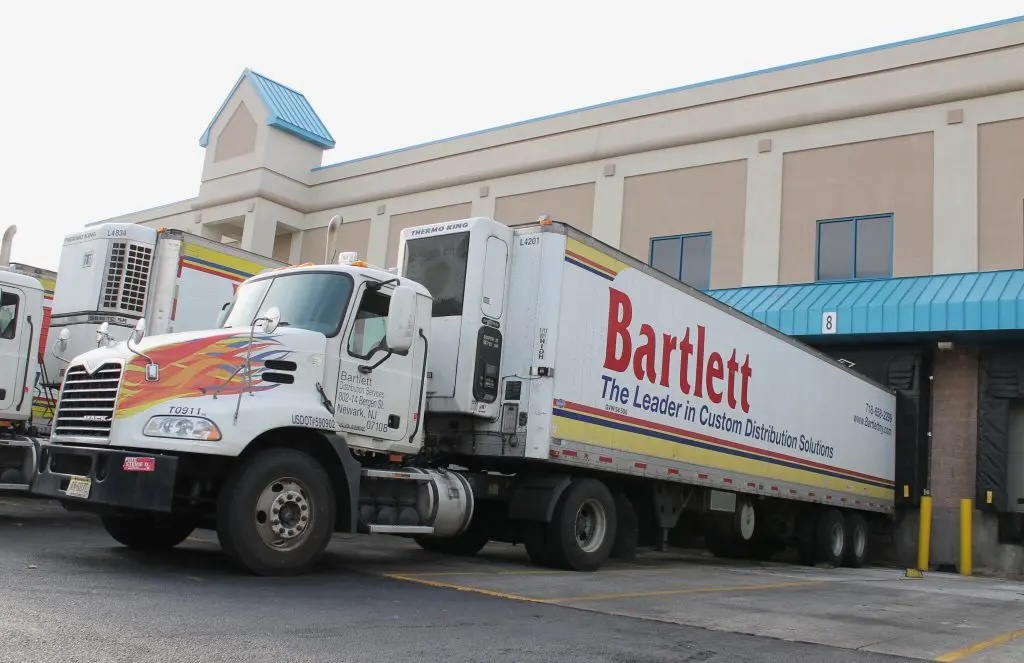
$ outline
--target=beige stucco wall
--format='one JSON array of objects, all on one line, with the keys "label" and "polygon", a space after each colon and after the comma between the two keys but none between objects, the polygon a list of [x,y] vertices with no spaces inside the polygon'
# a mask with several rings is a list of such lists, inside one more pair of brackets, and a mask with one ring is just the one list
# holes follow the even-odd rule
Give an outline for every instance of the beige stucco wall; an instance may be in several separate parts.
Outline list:
[{"label": "beige stucco wall", "polygon": [[[336,253],[355,251],[361,258],[366,259],[370,229],[370,219],[362,219],[343,223],[339,228],[335,247]],[[305,231],[303,235],[300,262],[323,263],[326,258],[327,227],[323,226],[315,229]]]},{"label": "beige stucco wall", "polygon": [[[258,95],[247,85],[240,86],[215,123],[196,198],[116,219],[177,227],[198,233],[209,224],[240,219],[246,231],[242,248],[272,252],[278,226],[300,233],[288,252],[294,260],[319,254],[317,233],[335,213],[363,224],[349,229],[372,263],[393,266],[399,230],[410,225],[469,216],[494,216],[514,224],[546,212],[590,231],[599,239],[646,259],[649,237],[709,224],[698,217],[715,216],[711,287],[813,280],[818,219],[888,211],[895,212],[894,272],[898,275],[958,271],[1024,262],[1020,196],[1007,120],[1024,118],[1024,22],[913,43],[645,97],[320,168],[321,150],[267,126]],[[257,124],[253,151],[214,162],[218,139],[232,139],[231,119],[243,102]],[[687,218],[677,223],[670,219],[681,204]]]},{"label": "beige stucco wall", "polygon": [[818,221],[858,215],[893,214],[893,276],[929,274],[932,266],[933,142],[930,132],[913,135],[789,153],[783,159],[783,176],[779,283],[809,282],[815,279],[817,232]]},{"label": "beige stucco wall", "polygon": [[978,238],[979,268],[986,270],[1024,268],[1024,118],[1014,120],[983,124],[978,127]]},{"label": "beige stucco wall", "polygon": [[546,214],[559,221],[567,223],[582,231],[589,233],[593,226],[595,185],[590,183],[566,187],[560,187],[496,198],[493,218],[509,225],[526,223],[534,221],[540,216]]},{"label": "beige stucco wall", "polygon": [[746,200],[746,160],[734,161],[636,176],[626,178],[624,184],[622,223],[619,247],[640,260],[648,261],[650,237],[708,232],[712,232],[712,254],[710,283],[712,288],[736,287],[742,284],[744,227]]}]

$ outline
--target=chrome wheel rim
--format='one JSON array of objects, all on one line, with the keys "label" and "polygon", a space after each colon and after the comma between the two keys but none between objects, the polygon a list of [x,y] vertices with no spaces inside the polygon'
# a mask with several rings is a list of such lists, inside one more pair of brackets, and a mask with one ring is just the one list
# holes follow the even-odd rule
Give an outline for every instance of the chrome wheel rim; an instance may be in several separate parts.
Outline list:
[{"label": "chrome wheel rim", "polygon": [[739,532],[743,541],[750,541],[753,537],[756,524],[756,516],[754,508],[752,504],[748,502],[743,502],[740,507],[739,522]]},{"label": "chrome wheel rim", "polygon": [[607,515],[601,503],[593,499],[588,499],[578,508],[575,520],[575,536],[577,544],[584,553],[591,553],[598,549],[603,543],[607,532]]},{"label": "chrome wheel rim", "polygon": [[308,491],[301,482],[293,478],[280,478],[268,483],[261,493],[257,501],[254,516],[255,523],[260,537],[269,548],[280,551],[290,551],[302,545],[310,535],[313,518],[313,504]]},{"label": "chrome wheel rim", "polygon": [[833,556],[838,557],[842,555],[845,541],[845,533],[842,525],[837,525],[832,528],[831,537],[830,537]]}]

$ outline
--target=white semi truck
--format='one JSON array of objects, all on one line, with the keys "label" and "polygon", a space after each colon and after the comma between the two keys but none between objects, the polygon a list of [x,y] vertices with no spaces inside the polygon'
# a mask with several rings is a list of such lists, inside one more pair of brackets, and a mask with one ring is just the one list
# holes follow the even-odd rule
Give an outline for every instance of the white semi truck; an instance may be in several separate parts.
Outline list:
[{"label": "white semi truck", "polygon": [[[9,258],[16,226],[6,229],[0,254],[0,265],[11,268],[0,272],[0,287],[4,292],[0,310],[0,440],[0,491],[27,492],[36,467],[39,441],[50,434],[56,396],[69,358],[104,343],[128,338],[138,319],[146,319],[146,332],[156,334],[209,328],[232,298],[238,285],[250,276],[285,263],[179,230],[157,229],[126,223],[108,223],[67,234],[63,239],[51,310],[41,279],[48,275],[41,270],[30,272],[24,265],[10,265]],[[47,352],[43,340],[49,330],[56,341]]]},{"label": "white semi truck", "polygon": [[336,264],[288,267],[246,280],[217,329],[145,337],[143,320],[132,338],[73,358],[60,394],[53,435],[44,448],[33,492],[99,515],[112,538],[132,548],[155,549],[178,545],[196,528],[214,528],[224,551],[250,573],[301,574],[320,558],[334,532],[412,536],[426,549],[472,555],[490,541],[522,542],[535,564],[578,570],[595,570],[611,556],[630,558],[641,538],[657,544],[682,523],[702,531],[711,549],[722,555],[766,556],[793,544],[806,562],[859,565],[865,562],[870,524],[887,527],[894,508],[894,394],[853,371],[573,228],[547,219],[515,228],[480,217],[403,230],[397,270],[376,269],[344,253]]}]

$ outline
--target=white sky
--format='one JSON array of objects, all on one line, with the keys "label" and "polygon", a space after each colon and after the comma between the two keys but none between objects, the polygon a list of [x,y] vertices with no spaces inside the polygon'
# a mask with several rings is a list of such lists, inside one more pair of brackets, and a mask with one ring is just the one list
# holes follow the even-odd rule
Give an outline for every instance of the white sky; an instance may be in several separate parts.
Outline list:
[{"label": "white sky", "polygon": [[338,147],[325,155],[325,164],[628,96],[1003,19],[1024,13],[1020,0],[861,0],[855,4],[802,0],[721,0],[705,3],[642,0],[602,3],[579,0],[521,0],[496,3],[462,0],[341,1],[187,0],[162,4],[104,0],[6,3],[0,22],[0,59],[4,81],[0,98],[0,124],[5,130],[0,187],[8,217],[0,225],[18,224],[11,260],[56,270],[63,235],[98,220],[191,197],[197,194],[203,154],[197,140],[245,66],[304,92],[334,136]]}]

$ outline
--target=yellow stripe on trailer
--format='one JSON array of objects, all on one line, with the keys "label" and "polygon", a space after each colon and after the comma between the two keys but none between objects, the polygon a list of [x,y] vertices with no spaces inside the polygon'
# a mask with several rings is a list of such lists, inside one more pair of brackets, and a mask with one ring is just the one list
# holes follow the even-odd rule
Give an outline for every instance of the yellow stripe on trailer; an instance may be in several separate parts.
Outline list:
[{"label": "yellow stripe on trailer", "polygon": [[631,268],[625,263],[573,238],[566,238],[566,260],[573,262],[584,268],[597,271],[612,278]]},{"label": "yellow stripe on trailer", "polygon": [[784,466],[770,460],[756,460],[718,451],[681,444],[645,434],[557,415],[554,418],[555,427],[551,434],[555,437],[633,454],[638,454],[666,460],[739,473],[776,481],[813,487],[860,496],[888,503],[894,500],[894,489],[876,486],[853,479],[832,477],[813,468],[799,469]]},{"label": "yellow stripe on trailer", "polygon": [[182,262],[184,267],[229,278],[240,281],[250,277],[266,269],[269,266],[265,263],[235,255],[224,251],[220,251],[213,247],[190,243],[186,243]]}]

